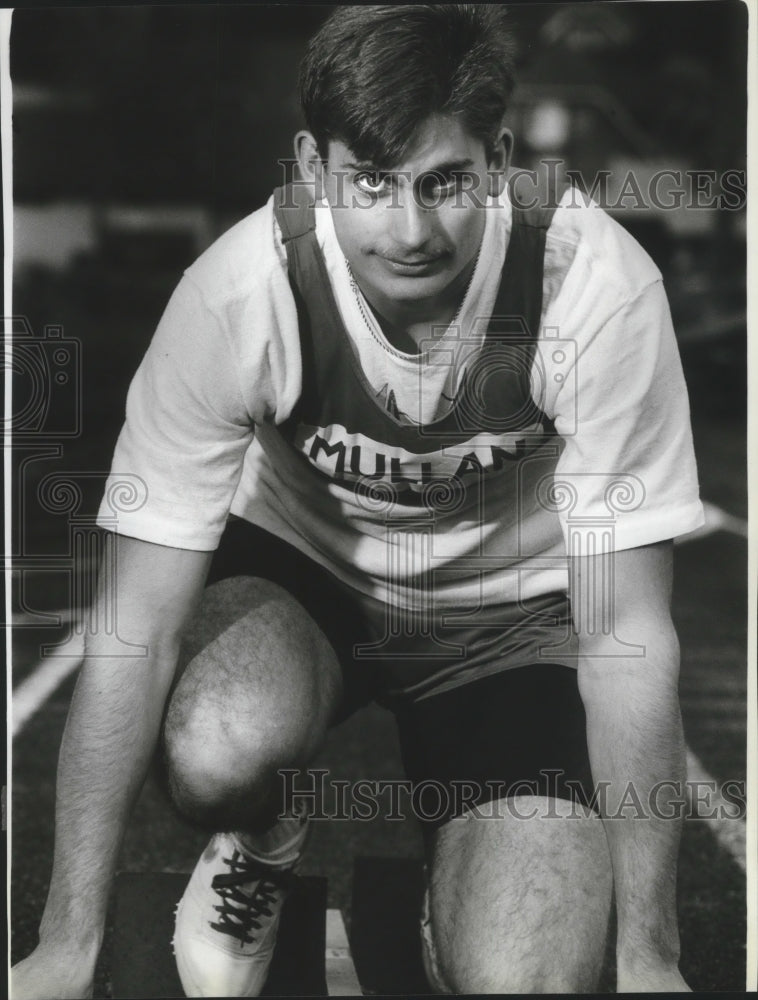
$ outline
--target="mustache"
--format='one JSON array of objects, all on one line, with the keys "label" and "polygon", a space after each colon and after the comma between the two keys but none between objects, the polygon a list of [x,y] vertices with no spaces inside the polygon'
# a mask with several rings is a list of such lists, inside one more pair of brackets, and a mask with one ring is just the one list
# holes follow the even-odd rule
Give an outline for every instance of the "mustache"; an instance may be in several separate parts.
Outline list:
[{"label": "mustache", "polygon": [[395,262],[409,265],[425,263],[445,257],[450,256],[452,251],[448,245],[434,242],[411,251],[406,248],[391,245],[374,247],[371,252],[375,255],[388,259]]}]

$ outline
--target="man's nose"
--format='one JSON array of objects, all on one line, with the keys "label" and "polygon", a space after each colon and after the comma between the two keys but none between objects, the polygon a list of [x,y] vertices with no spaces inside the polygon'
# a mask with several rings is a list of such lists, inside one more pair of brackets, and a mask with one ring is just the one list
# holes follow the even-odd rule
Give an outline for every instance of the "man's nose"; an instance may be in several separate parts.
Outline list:
[{"label": "man's nose", "polygon": [[406,250],[417,250],[423,248],[432,236],[434,224],[434,212],[424,208],[413,190],[406,190],[391,208],[393,231],[393,236],[396,242]]}]

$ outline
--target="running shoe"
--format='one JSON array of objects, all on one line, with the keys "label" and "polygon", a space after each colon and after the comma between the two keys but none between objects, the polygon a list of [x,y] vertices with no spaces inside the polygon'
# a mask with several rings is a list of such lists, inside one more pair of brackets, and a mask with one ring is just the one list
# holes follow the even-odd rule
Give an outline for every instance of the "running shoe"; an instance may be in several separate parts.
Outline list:
[{"label": "running shoe", "polygon": [[177,907],[173,947],[181,983],[187,997],[251,997],[259,995],[265,983],[274,949],[281,912],[297,861],[278,867],[251,857],[235,835],[222,833],[214,836],[197,864],[184,894]]}]

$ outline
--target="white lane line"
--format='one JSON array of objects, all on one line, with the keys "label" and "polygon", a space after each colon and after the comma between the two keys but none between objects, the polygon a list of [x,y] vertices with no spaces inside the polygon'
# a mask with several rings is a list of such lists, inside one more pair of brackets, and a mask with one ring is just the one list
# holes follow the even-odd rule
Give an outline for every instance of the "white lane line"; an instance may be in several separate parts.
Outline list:
[{"label": "white lane line", "polygon": [[326,909],[326,933],[325,966],[327,994],[331,996],[362,996],[362,991],[354,964],[341,911],[337,909]]},{"label": "white lane line", "polygon": [[736,803],[727,801],[720,792],[717,783],[705,769],[700,761],[688,747],[686,751],[687,769],[687,790],[689,799],[699,820],[707,824],[720,846],[728,852],[744,873],[746,870],[746,822],[744,817],[736,818]]},{"label": "white lane line", "polygon": [[81,664],[84,652],[84,636],[75,633],[69,640],[61,645],[54,655],[41,660],[25,680],[14,689],[12,695],[12,734],[14,738],[20,734],[30,720],[47,700],[57,689]]},{"label": "white lane line", "polygon": [[748,521],[730,514],[713,504],[703,501],[703,505],[705,517],[705,524],[691,532],[676,539],[676,543],[684,543],[702,538],[722,530],[740,537],[748,538]]}]

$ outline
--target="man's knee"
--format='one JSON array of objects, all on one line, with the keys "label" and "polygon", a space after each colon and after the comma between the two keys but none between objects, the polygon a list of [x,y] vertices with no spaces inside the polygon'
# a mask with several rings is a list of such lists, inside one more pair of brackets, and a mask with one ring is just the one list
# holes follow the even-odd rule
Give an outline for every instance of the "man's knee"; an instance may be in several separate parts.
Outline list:
[{"label": "man's knee", "polygon": [[450,993],[458,995],[495,994],[517,994],[526,995],[548,993],[591,993],[597,989],[601,969],[596,959],[597,942],[587,940],[585,954],[578,953],[559,964],[537,942],[532,948],[522,929],[515,927],[498,940],[493,940],[492,928],[483,924],[464,928],[459,927],[454,946],[448,951],[436,952],[436,966],[440,978]]},{"label": "man's knee", "polygon": [[[501,818],[487,819],[469,817],[453,821],[440,831],[435,845],[430,892],[431,939],[442,980],[452,993],[499,993],[590,992],[596,988],[601,968],[610,907],[611,883],[609,857],[601,821],[566,801],[534,798],[515,800]],[[515,817],[532,814],[524,808],[530,805],[537,811],[533,818],[521,820]]]},{"label": "man's knee", "polygon": [[164,756],[169,790],[178,809],[195,823],[218,830],[236,825],[249,830],[263,816],[272,819],[272,810],[282,811],[280,768],[305,766],[321,742],[340,691],[339,667],[327,641],[299,604],[279,587],[264,580],[237,578],[216,584],[205,594],[202,612],[183,648],[183,667],[169,703],[163,731]]},{"label": "man's knee", "polygon": [[253,713],[237,713],[227,710],[223,699],[215,700],[202,694],[189,681],[177,689],[169,705],[163,731],[163,756],[169,793],[178,810],[196,825],[213,830],[238,828],[251,830],[259,823],[266,826],[282,808],[279,768],[297,765],[292,747],[267,726],[263,718]]},{"label": "man's knee", "polygon": [[168,789],[175,806],[185,817],[196,825],[213,831],[224,829],[253,829],[259,825],[265,827],[283,810],[282,787],[278,770],[291,762],[277,756],[272,750],[248,735],[243,749],[228,730],[222,727],[191,725],[181,728],[173,724],[169,713],[164,731],[164,757]]},{"label": "man's knee", "polygon": [[[450,993],[463,995],[492,994],[588,993],[596,990],[601,970],[597,958],[598,942],[587,940],[584,952],[580,950],[557,963],[543,942],[529,941],[530,933],[516,922],[509,928],[503,928],[501,934],[493,933],[492,911],[483,910],[480,923],[470,922],[464,927],[460,922],[454,926],[452,934],[443,935],[449,947],[435,947],[435,965],[440,979]],[[557,951],[563,951],[556,939]],[[556,927],[556,937],[560,936],[560,930]]]},{"label": "man's knee", "polygon": [[526,995],[550,993],[563,994],[579,994],[595,992],[599,976],[593,974],[585,974],[573,969],[547,975],[537,969],[504,968],[491,962],[491,957],[473,953],[468,959],[443,972],[450,993],[457,995],[492,995],[513,994]]}]

